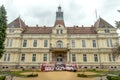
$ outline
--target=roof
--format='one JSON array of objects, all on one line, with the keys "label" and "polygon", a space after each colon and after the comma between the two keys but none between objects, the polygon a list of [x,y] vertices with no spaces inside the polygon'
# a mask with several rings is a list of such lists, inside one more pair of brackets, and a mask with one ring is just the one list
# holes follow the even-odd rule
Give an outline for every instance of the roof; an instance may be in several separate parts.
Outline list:
[{"label": "roof", "polygon": [[63,25],[64,27],[65,25],[63,20],[56,20],[55,23],[54,27],[55,26],[59,24]]},{"label": "roof", "polygon": [[27,27],[23,21],[20,17],[16,18],[15,20],[8,24],[8,27],[11,28],[21,28],[19,27],[23,28],[26,28]]},{"label": "roof", "polygon": [[115,28],[113,26],[106,21],[100,17],[95,23],[94,26],[100,28]]},{"label": "roof", "polygon": [[93,27],[67,27],[67,30],[68,34],[96,34],[96,30],[95,29],[97,28]]},{"label": "roof", "polygon": [[[67,33],[70,34],[96,34],[95,27],[67,27]],[[27,29],[23,31],[23,34],[48,34],[52,33],[52,28],[54,27],[27,27]]]},{"label": "roof", "polygon": [[23,34],[47,34],[52,33],[52,27],[27,27],[27,29],[23,31]]}]

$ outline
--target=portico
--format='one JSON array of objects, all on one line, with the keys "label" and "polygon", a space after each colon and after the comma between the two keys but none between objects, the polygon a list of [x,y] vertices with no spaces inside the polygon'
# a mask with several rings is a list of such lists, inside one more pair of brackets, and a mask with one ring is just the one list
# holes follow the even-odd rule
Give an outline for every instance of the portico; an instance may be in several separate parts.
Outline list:
[{"label": "portico", "polygon": [[69,49],[65,48],[51,48],[50,51],[50,57],[49,55],[50,59],[50,62],[53,63],[68,63],[69,61],[70,56],[69,55]]}]

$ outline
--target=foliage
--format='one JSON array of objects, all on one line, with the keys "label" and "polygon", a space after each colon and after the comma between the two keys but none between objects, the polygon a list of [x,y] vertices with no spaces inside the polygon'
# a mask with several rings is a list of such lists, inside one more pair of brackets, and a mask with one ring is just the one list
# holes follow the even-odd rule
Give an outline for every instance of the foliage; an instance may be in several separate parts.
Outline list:
[{"label": "foliage", "polygon": [[120,48],[119,43],[116,43],[112,49],[112,53],[114,57],[118,57],[120,54]]},{"label": "foliage", "polygon": [[108,72],[110,73],[108,74],[120,75],[120,70],[114,70],[116,71],[112,70]]},{"label": "foliage", "polygon": [[3,5],[1,6],[0,7],[0,58],[1,58],[4,52],[4,43],[6,36],[6,32],[7,25],[7,21],[6,17],[7,19],[6,15],[6,11]]},{"label": "foliage", "polygon": [[120,21],[115,21],[115,24],[118,29],[120,28]]},{"label": "foliage", "polygon": [[87,75],[83,74],[77,74],[77,77],[87,77]]},{"label": "foliage", "polygon": [[[33,72],[31,74],[25,75],[21,73],[30,72],[31,72],[30,70],[26,70],[24,71],[0,71],[0,75],[8,75],[20,77],[37,77],[39,75],[34,73]],[[37,72],[37,71],[36,70],[36,72]],[[40,72],[40,71],[39,70],[39,72]]]},{"label": "foliage", "polygon": [[5,80],[5,76],[0,76],[0,80]]},{"label": "foliage", "polygon": [[107,79],[110,80],[120,80],[120,76],[107,76]]},{"label": "foliage", "polygon": [[28,74],[27,77],[37,77],[39,75],[37,74]]},{"label": "foliage", "polygon": [[91,72],[100,73],[100,74],[103,73],[107,73],[109,72],[105,70],[101,70],[93,69],[89,69],[91,70],[87,70]]}]

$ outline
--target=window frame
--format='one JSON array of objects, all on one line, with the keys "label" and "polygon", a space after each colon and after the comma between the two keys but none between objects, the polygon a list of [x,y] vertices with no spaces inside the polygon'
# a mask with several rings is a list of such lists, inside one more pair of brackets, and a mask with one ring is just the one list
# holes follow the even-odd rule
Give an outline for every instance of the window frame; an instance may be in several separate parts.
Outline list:
[{"label": "window frame", "polygon": [[32,62],[36,62],[36,54],[34,54],[36,53],[32,54]]},{"label": "window frame", "polygon": [[13,39],[12,38],[8,38],[7,41],[6,46],[8,47],[12,47],[13,41]]},{"label": "window frame", "polygon": [[72,62],[76,62],[76,54],[72,54]]},{"label": "window frame", "polygon": [[46,62],[47,62],[47,54],[43,54],[43,61]]},{"label": "window frame", "polygon": [[86,41],[84,40],[82,40],[82,48],[86,48]]},{"label": "window frame", "polygon": [[48,47],[48,40],[46,40],[48,39],[44,40],[44,47]]},{"label": "window frame", "polygon": [[33,43],[33,47],[37,47],[37,40],[34,40]]},{"label": "window frame", "polygon": [[93,48],[96,48],[97,46],[96,40],[92,40],[93,46]]},{"label": "window frame", "polygon": [[98,62],[98,54],[94,54],[94,61],[97,62]]},{"label": "window frame", "polygon": [[27,47],[27,40],[25,40],[27,39],[23,40],[23,47]]},{"label": "window frame", "polygon": [[71,42],[72,44],[72,48],[75,48],[75,40],[72,40]]},{"label": "window frame", "polygon": [[87,54],[83,54],[83,62],[87,62]]},{"label": "window frame", "polygon": [[21,62],[24,62],[25,60],[25,54],[23,52],[21,55]]}]

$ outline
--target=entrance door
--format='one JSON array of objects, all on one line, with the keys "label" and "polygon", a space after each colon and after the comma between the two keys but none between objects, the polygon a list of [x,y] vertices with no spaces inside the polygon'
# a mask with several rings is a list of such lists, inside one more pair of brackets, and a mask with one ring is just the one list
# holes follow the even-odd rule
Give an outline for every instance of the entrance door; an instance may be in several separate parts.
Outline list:
[{"label": "entrance door", "polygon": [[58,63],[62,63],[63,61],[62,55],[60,55],[62,54],[58,55],[57,60]]}]

